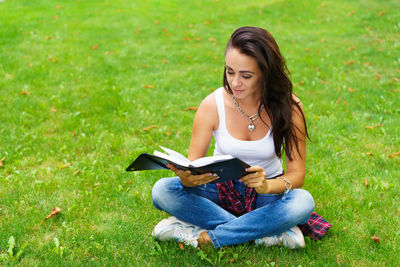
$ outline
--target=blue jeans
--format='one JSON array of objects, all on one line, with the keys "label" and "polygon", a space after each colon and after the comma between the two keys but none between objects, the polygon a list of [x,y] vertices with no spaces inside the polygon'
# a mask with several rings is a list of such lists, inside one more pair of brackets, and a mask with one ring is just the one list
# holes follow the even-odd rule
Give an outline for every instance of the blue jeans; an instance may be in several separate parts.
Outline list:
[{"label": "blue jeans", "polygon": [[[155,184],[152,191],[153,201],[155,207],[168,213],[183,221],[196,225],[206,230],[213,243],[215,248],[220,248],[226,246],[243,243],[264,237],[279,234],[299,224],[305,224],[308,220],[314,208],[314,201],[311,195],[308,191],[301,189],[294,189],[285,195],[281,194],[258,194],[256,202],[256,206],[254,210],[241,216],[237,217],[219,206],[220,202],[216,185],[214,184],[206,184],[192,188],[184,187],[181,183],[179,177],[172,177],[158,180]],[[234,186],[241,196],[244,196],[245,188],[245,183],[234,180]]]}]

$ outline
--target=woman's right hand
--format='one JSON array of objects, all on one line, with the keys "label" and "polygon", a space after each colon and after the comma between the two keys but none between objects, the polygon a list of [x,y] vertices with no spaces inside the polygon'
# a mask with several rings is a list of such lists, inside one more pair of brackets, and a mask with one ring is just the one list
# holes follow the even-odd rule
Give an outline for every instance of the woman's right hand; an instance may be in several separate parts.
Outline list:
[{"label": "woman's right hand", "polygon": [[194,175],[188,170],[183,170],[177,169],[174,165],[170,164],[165,165],[172,170],[180,179],[181,182],[183,186],[188,187],[193,187],[202,185],[213,181],[219,178],[219,177],[214,175],[211,173],[207,173],[198,175]]}]

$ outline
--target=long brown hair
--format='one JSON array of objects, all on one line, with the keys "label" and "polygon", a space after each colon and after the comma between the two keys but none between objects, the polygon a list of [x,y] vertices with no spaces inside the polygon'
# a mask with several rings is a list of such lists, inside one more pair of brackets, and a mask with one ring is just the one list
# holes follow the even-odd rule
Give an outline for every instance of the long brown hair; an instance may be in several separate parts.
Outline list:
[{"label": "long brown hair", "polygon": [[[292,94],[292,83],[289,77],[289,72],[284,59],[275,40],[269,32],[264,29],[256,27],[243,27],[237,29],[232,35],[227,45],[226,51],[231,48],[236,48],[243,54],[253,57],[257,61],[262,74],[261,85],[262,93],[260,105],[258,109],[260,111],[263,105],[270,118],[275,149],[275,153],[280,159],[283,149],[290,161],[292,159],[293,143],[297,151],[299,150],[298,145],[299,137],[295,134],[295,129],[300,130],[292,121],[292,112],[294,107],[298,110],[302,117],[305,127],[305,131],[304,135],[308,137],[307,127],[304,114],[301,109],[299,103],[294,100]],[[227,81],[226,70],[225,66],[223,82],[225,89],[231,94],[233,93]]]}]

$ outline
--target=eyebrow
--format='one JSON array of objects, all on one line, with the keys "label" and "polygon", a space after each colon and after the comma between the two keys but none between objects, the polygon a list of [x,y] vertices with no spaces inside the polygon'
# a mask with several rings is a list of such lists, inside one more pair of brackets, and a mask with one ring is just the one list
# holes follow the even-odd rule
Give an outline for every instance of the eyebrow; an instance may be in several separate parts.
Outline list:
[{"label": "eyebrow", "polygon": [[[254,72],[247,70],[241,70],[243,71],[239,71],[239,73],[247,73],[256,74]],[[231,70],[234,70],[232,68],[227,65],[224,65]]]}]

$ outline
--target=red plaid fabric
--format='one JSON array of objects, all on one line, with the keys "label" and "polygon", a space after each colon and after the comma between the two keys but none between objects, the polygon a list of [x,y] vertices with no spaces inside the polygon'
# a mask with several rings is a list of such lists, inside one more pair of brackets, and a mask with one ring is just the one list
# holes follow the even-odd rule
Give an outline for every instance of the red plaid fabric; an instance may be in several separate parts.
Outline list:
[{"label": "red plaid fabric", "polygon": [[307,223],[302,225],[298,225],[298,226],[304,235],[307,235],[311,237],[311,239],[316,240],[316,241],[321,239],[332,226],[332,224],[331,224],[318,214],[314,212],[313,212],[310,217]]},{"label": "red plaid fabric", "polygon": [[224,183],[216,183],[222,207],[227,210],[231,213],[237,216],[240,216],[254,209],[256,201],[255,202],[256,196],[256,192],[254,188],[250,188],[246,187],[245,193],[245,197],[244,202],[240,195],[235,188],[232,181],[229,181]]},{"label": "red plaid fabric", "polygon": [[[221,206],[228,211],[236,216],[240,216],[252,210],[254,210],[256,201],[257,194],[254,188],[250,188],[246,187],[245,194],[245,198],[243,199],[234,187],[232,180],[224,183],[216,183],[218,191],[220,202],[221,200]],[[316,240],[320,240],[332,226],[331,224],[318,214],[313,211],[307,223],[302,225],[298,225],[299,229],[301,230],[304,235],[308,235],[311,239]]]}]

